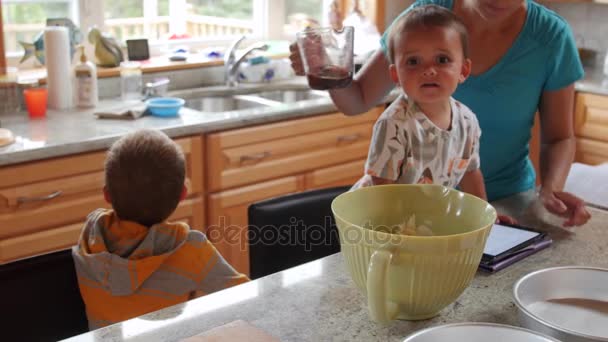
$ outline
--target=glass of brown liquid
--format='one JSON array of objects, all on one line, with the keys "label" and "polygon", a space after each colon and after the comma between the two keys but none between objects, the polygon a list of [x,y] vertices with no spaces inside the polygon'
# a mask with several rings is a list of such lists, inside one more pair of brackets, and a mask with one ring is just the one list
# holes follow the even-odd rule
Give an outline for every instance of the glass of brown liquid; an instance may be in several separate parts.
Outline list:
[{"label": "glass of brown liquid", "polygon": [[354,28],[351,26],[346,26],[339,30],[335,30],[332,28],[309,28],[297,34],[298,45],[307,77],[309,85],[312,89],[324,90],[338,88],[343,88],[349,86],[352,80],[354,70],[353,55],[353,48]]}]

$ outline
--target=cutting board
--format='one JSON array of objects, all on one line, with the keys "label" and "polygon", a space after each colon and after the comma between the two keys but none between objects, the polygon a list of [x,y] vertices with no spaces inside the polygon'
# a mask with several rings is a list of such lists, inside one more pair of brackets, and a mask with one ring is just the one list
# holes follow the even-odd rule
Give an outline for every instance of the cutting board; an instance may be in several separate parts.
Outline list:
[{"label": "cutting board", "polygon": [[180,342],[212,342],[235,341],[260,342],[280,342],[280,340],[257,327],[254,326],[242,320],[238,320],[212,329],[202,333],[183,340]]},{"label": "cutting board", "polygon": [[594,166],[577,163],[573,163],[564,188],[566,192],[570,192],[580,197],[589,204],[604,208],[608,211],[608,163]]}]

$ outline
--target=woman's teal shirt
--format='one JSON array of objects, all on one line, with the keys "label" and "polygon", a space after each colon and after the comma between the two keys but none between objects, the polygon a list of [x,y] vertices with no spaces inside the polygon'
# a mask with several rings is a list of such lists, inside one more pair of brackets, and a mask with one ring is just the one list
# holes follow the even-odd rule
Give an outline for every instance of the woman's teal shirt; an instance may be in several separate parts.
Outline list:
[{"label": "woman's teal shirt", "polygon": [[[465,104],[476,114],[482,131],[480,148],[481,168],[484,175],[489,200],[494,200],[534,188],[536,174],[528,157],[530,136],[535,114],[543,91],[553,91],[567,86],[582,78],[584,74],[571,29],[565,20],[552,11],[532,1],[528,1],[527,17],[523,28],[513,45],[496,65],[482,74],[470,77],[458,87],[453,97]],[[407,13],[411,8],[429,4],[436,4],[452,10],[453,0],[418,0],[400,15]],[[388,28],[382,37],[381,44],[386,53]]]}]

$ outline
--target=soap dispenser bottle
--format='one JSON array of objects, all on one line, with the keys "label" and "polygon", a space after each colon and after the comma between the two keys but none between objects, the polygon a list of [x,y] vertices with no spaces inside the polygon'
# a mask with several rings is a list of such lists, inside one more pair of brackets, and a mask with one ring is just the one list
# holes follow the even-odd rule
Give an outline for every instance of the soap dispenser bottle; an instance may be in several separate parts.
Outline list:
[{"label": "soap dispenser bottle", "polygon": [[77,107],[84,108],[88,108],[95,107],[98,102],[98,95],[97,74],[95,65],[91,62],[87,60],[84,49],[84,46],[79,45],[80,61],[74,68],[75,84],[75,102]]}]

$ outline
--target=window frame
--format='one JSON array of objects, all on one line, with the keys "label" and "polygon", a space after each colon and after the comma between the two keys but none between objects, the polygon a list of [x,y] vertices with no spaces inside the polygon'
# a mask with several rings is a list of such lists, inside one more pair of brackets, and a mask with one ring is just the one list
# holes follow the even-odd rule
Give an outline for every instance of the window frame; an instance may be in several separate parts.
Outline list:
[{"label": "window frame", "polygon": [[[285,2],[290,0],[253,0],[253,12],[254,30],[252,34],[247,37],[250,40],[255,41],[265,39],[275,40],[282,39],[292,39],[293,37],[284,37],[283,30],[285,23],[285,15],[276,15],[277,12],[284,12],[285,6]],[[86,46],[90,43],[86,39],[86,33],[90,27],[96,26],[105,30],[104,5],[104,0],[95,1],[85,0],[3,0],[2,3],[28,3],[47,2],[69,3],[71,15],[75,24],[81,28],[83,36],[83,42]],[[150,51],[152,56],[160,55],[163,49],[170,48],[177,46],[187,46],[193,48],[200,48],[210,46],[219,46],[226,45],[233,41],[234,37],[203,37],[184,40],[174,40],[150,41]],[[23,55],[23,51],[15,52],[6,52],[6,57],[10,60],[19,60]],[[333,0],[323,0],[323,6],[328,9],[328,4]]]}]

